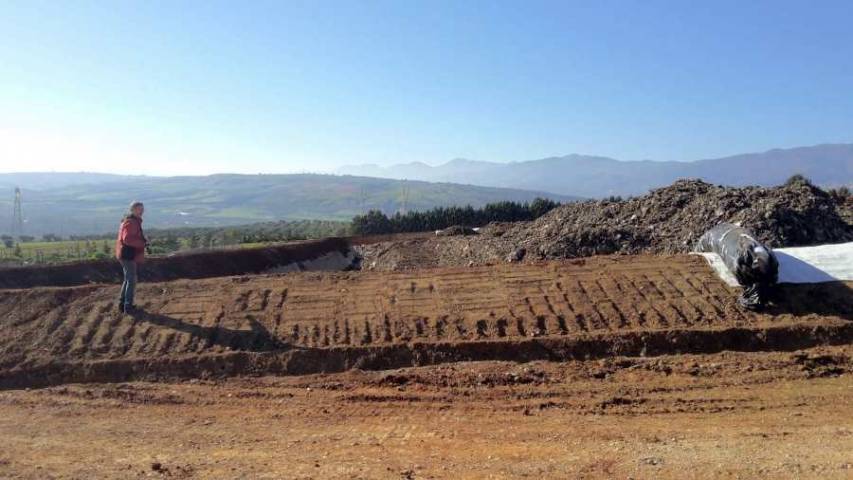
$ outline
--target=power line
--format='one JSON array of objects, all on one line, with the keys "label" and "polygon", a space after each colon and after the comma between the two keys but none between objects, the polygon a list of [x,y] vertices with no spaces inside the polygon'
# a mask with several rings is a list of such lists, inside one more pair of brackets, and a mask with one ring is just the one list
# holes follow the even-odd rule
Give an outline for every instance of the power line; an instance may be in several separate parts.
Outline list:
[{"label": "power line", "polygon": [[12,224],[11,231],[13,236],[21,236],[24,232],[24,223],[22,209],[22,193],[20,187],[15,187],[15,194],[12,218]]},{"label": "power line", "polygon": [[403,180],[401,188],[401,204],[400,213],[404,215],[408,213],[408,205],[410,192],[409,187],[405,180]]}]

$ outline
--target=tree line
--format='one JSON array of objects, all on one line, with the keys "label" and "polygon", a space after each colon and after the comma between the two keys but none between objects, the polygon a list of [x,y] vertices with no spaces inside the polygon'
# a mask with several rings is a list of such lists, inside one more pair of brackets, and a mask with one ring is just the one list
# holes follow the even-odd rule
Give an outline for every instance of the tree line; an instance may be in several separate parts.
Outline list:
[{"label": "tree line", "polygon": [[503,201],[487,204],[481,208],[452,206],[448,207],[438,207],[428,210],[403,213],[398,212],[390,217],[381,211],[372,210],[363,215],[353,217],[351,229],[354,235],[365,235],[433,231],[456,225],[475,227],[482,226],[492,222],[530,221],[540,217],[561,204],[549,199],[537,198],[530,202]]},{"label": "tree line", "polygon": [[230,227],[215,227],[177,228],[145,231],[151,242],[150,246],[153,254],[169,253],[180,250],[192,250],[202,248],[209,248],[300,240],[338,236],[346,236],[349,232],[349,226],[346,222],[322,220],[298,220],[261,223]]}]

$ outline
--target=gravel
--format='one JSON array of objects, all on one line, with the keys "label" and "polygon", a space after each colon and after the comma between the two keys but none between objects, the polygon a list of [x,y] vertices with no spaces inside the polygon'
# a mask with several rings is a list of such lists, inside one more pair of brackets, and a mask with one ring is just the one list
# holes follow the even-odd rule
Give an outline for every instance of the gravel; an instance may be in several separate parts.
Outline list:
[{"label": "gravel", "polygon": [[524,248],[540,258],[564,258],[613,253],[678,253],[690,251],[702,233],[722,222],[737,223],[749,230],[761,241],[770,247],[799,246],[853,241],[853,226],[845,218],[853,208],[849,197],[845,203],[838,202],[823,190],[801,181],[771,188],[757,187],[734,188],[712,185],[699,180],[681,180],[667,187],[654,190],[647,195],[622,201],[586,201],[563,205],[535,221],[517,225],[505,233],[502,238]]},{"label": "gravel", "polygon": [[577,202],[562,205],[536,220],[529,222],[491,224],[483,228],[474,236],[427,236],[366,246],[361,252],[365,259],[364,266],[381,270],[400,270],[414,268],[469,265],[582,257],[601,254],[674,253],[689,252],[703,233],[721,222],[738,223],[752,232],[757,239],[771,247],[815,245],[853,241],[853,197],[837,198],[803,180],[774,187],[749,187],[737,188],[714,185],[690,178],[656,190],[644,196],[620,200],[604,200]]}]

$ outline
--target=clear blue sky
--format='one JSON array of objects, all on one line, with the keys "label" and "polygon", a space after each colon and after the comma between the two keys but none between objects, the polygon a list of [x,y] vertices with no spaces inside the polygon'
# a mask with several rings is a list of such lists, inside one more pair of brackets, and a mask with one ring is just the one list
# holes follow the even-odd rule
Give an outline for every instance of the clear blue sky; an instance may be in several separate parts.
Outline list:
[{"label": "clear blue sky", "polygon": [[589,2],[474,1],[144,2],[47,2],[2,0],[0,8],[0,171],[80,170],[146,174],[323,171],[344,164],[420,161],[435,164],[457,157],[499,161],[522,160],[572,153],[598,154],[624,159],[689,160],[781,147],[853,141],[853,1],[688,2],[684,1]]}]

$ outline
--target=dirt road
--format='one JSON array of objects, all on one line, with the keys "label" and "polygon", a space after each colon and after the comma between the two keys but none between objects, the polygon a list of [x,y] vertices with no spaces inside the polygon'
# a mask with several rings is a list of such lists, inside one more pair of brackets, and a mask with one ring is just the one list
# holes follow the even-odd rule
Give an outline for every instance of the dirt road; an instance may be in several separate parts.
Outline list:
[{"label": "dirt road", "polygon": [[596,361],[510,363],[506,362],[461,363],[379,372],[353,371],[341,374],[294,377],[234,378],[218,382],[91,384],[0,392],[0,478],[44,479],[149,478],[222,479],[573,479],[681,479],[690,478],[845,479],[853,477],[853,350],[849,347],[823,347],[802,352],[663,356],[656,358],[618,358]]}]

